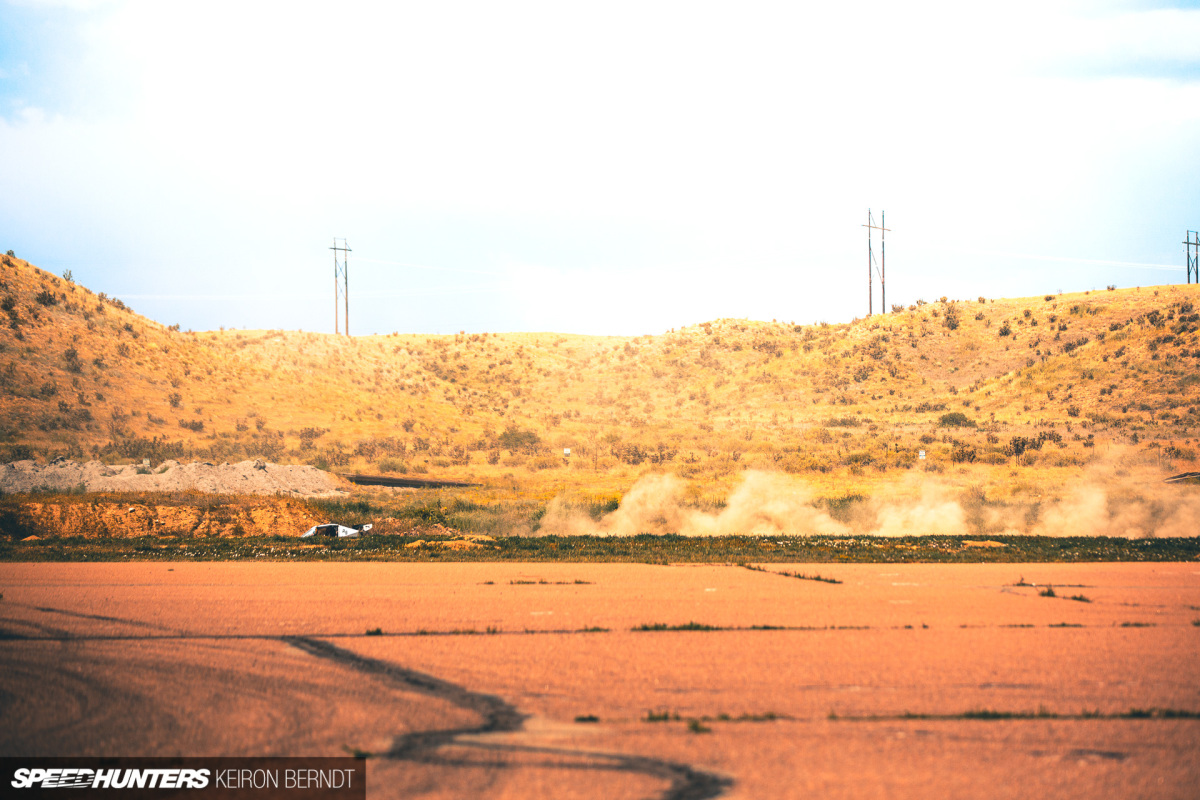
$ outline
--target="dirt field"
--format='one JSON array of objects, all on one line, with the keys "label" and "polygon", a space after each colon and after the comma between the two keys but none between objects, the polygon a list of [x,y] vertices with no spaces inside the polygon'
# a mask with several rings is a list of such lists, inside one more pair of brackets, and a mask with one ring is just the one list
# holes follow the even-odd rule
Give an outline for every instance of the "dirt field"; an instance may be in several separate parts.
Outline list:
[{"label": "dirt field", "polygon": [[[1200,771],[1200,564],[766,565],[767,573],[731,566],[470,563],[449,564],[134,563],[0,565],[0,752],[9,755],[330,755],[368,752],[371,797],[627,798],[780,797],[1194,797]],[[842,583],[798,579],[779,572],[818,574]]]}]

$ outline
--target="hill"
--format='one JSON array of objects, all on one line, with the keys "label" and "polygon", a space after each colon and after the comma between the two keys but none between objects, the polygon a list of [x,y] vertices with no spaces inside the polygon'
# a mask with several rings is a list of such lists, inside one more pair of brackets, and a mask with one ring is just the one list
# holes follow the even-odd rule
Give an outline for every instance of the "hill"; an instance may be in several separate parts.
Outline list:
[{"label": "hill", "polygon": [[345,336],[285,331],[182,331],[141,317],[121,302],[7,256],[0,267],[0,307],[8,318],[0,333],[0,459],[99,459],[110,463],[196,459],[218,462],[254,458],[347,471],[423,474],[522,488],[542,498],[573,491],[603,505],[647,473],[675,473],[684,481],[683,500],[699,508],[721,508],[745,471],[797,474],[824,501],[926,492],[932,479],[993,498],[1042,497],[1103,471],[1107,481],[1141,468],[1150,479],[1195,468],[1200,412],[1200,286],[1165,286],[1010,299],[936,300],[846,324],[796,325],[725,318],[648,337],[598,337],[548,333]]}]

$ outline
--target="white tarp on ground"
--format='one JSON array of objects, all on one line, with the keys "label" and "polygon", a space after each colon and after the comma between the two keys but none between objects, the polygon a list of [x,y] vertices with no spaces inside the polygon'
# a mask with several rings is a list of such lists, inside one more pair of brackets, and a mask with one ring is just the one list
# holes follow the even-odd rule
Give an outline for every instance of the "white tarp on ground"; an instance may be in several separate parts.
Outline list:
[{"label": "white tarp on ground", "polygon": [[139,465],[109,466],[95,460],[84,464],[72,461],[59,460],[44,466],[32,461],[20,461],[0,465],[0,493],[21,493],[45,489],[63,491],[76,489],[81,485],[90,492],[126,492],[194,490],[211,493],[272,495],[280,493],[297,496],[326,496],[343,492],[340,480],[334,476],[310,466],[281,465],[249,460],[233,464],[225,463],[218,465],[202,462],[184,464],[169,460],[151,468],[148,474],[138,474]]}]

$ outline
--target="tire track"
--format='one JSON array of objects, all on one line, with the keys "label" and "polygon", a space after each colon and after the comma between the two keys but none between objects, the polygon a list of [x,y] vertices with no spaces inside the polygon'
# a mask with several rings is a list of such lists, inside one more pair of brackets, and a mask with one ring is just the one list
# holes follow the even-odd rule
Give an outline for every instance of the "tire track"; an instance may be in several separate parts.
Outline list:
[{"label": "tire track", "polygon": [[571,767],[561,764],[555,767],[638,773],[665,780],[669,785],[657,800],[705,800],[721,796],[734,783],[731,779],[693,768],[689,765],[641,756],[474,741],[464,737],[489,733],[513,733],[522,731],[528,716],[497,696],[475,692],[431,675],[360,655],[320,640],[297,636],[285,636],[282,641],[313,656],[331,660],[365,673],[392,681],[406,690],[443,700],[480,715],[479,725],[415,732],[397,737],[384,757],[430,764],[464,764],[439,754],[438,750],[447,746],[480,748],[492,751],[578,758],[584,763]]}]

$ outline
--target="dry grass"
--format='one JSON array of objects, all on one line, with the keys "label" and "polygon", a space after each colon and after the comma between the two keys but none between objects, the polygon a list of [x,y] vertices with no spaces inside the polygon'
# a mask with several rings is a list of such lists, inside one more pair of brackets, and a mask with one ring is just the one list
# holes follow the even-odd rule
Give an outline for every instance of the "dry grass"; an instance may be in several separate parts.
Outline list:
[{"label": "dry grass", "polygon": [[9,319],[0,332],[0,457],[96,457],[111,462],[178,457],[218,461],[257,457],[351,471],[403,473],[485,482],[492,490],[515,491],[537,505],[560,493],[582,508],[608,508],[645,472],[674,472],[689,481],[689,502],[700,508],[719,508],[744,469],[802,474],[818,498],[882,497],[913,492],[906,475],[928,476],[997,499],[1053,493],[1073,483],[1088,465],[1107,460],[1114,470],[1147,469],[1158,475],[1195,468],[1200,390],[1199,287],[1173,286],[1002,300],[938,301],[848,324],[808,326],[726,319],[643,337],[467,333],[450,336],[392,335],[353,338],[285,331],[180,332],[138,316],[120,303],[9,257],[0,265],[0,303]]}]

